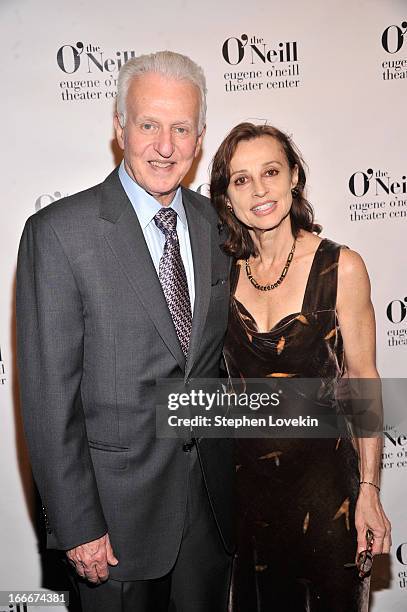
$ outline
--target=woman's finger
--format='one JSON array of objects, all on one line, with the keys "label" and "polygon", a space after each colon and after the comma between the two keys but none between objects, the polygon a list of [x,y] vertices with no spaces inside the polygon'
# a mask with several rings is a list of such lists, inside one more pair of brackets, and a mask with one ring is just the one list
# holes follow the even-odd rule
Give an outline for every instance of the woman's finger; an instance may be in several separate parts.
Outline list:
[{"label": "woman's finger", "polygon": [[384,521],[386,528],[386,533],[384,538],[383,547],[383,553],[388,554],[390,551],[392,542],[391,533],[391,525],[385,514],[383,513],[384,517]]},{"label": "woman's finger", "polygon": [[379,528],[381,529],[372,529],[374,536],[372,550],[372,554],[375,555],[382,554],[383,550],[383,545],[385,536],[385,532],[384,528]]},{"label": "woman's finger", "polygon": [[357,549],[356,558],[357,558],[359,554],[367,548],[366,537],[367,528],[365,524],[361,525],[356,525],[357,533]]}]

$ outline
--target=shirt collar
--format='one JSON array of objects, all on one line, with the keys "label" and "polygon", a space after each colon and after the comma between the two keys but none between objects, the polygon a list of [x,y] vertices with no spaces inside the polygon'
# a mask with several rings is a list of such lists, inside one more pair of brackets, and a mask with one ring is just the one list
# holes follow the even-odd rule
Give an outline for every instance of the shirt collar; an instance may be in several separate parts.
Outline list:
[{"label": "shirt collar", "polygon": [[[148,193],[130,177],[125,168],[123,159],[120,165],[118,173],[123,187],[136,213],[141,226],[143,230],[152,222],[155,215],[161,208],[162,206],[153,196]],[[187,220],[185,210],[183,204],[181,187],[178,188],[170,205],[176,212],[184,228],[187,228]]]}]

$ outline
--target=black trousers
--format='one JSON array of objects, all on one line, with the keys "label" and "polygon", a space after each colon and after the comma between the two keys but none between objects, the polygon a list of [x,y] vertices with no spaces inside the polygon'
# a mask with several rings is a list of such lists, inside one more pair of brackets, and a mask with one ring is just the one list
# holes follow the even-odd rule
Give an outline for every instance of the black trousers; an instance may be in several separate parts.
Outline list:
[{"label": "black trousers", "polygon": [[195,447],[191,451],[191,463],[186,516],[180,549],[174,566],[168,574],[157,579],[122,582],[111,580],[95,586],[81,579],[77,580],[83,612],[227,612],[227,607],[231,568],[231,557],[225,552],[207,496]]}]

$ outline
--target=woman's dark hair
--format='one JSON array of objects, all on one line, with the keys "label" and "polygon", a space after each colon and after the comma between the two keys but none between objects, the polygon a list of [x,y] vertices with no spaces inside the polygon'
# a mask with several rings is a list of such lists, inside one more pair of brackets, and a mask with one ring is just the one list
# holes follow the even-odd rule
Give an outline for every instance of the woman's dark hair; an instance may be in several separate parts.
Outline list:
[{"label": "woman's dark hair", "polygon": [[245,259],[257,254],[255,247],[247,227],[240,222],[227,208],[227,191],[230,180],[230,163],[239,143],[265,136],[270,136],[277,140],[284,150],[290,170],[298,169],[298,182],[293,192],[293,200],[290,212],[290,216],[292,231],[295,237],[303,230],[317,233],[321,233],[321,226],[314,223],[314,212],[311,205],[304,196],[306,177],[304,168],[305,164],[296,146],[286,134],[271,125],[257,125],[246,122],[239,124],[232,129],[221,144],[214,157],[212,164],[210,190],[211,199],[218,213],[221,223],[227,230],[228,236],[223,245],[224,252],[238,259]]}]

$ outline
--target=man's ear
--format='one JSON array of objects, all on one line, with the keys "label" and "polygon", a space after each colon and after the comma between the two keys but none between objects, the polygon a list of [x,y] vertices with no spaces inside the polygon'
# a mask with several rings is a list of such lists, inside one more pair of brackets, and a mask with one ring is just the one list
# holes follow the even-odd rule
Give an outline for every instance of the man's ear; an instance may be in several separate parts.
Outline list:
[{"label": "man's ear", "polygon": [[202,142],[206,131],[206,125],[205,125],[202,130],[199,136],[198,137],[194,154],[195,159],[198,156],[202,146]]},{"label": "man's ear", "polygon": [[121,149],[124,150],[124,126],[122,126],[123,117],[122,116],[120,117],[118,113],[115,113],[114,118],[114,127],[117,141]]}]

